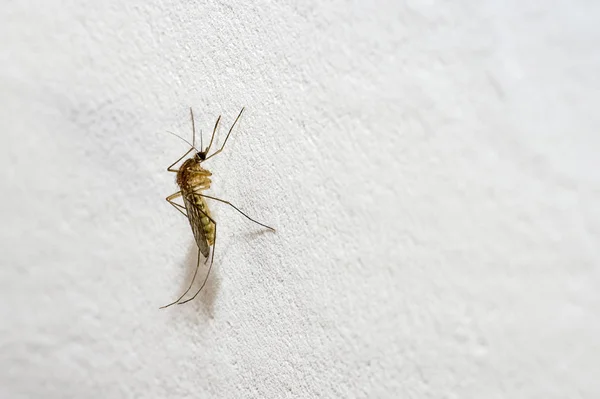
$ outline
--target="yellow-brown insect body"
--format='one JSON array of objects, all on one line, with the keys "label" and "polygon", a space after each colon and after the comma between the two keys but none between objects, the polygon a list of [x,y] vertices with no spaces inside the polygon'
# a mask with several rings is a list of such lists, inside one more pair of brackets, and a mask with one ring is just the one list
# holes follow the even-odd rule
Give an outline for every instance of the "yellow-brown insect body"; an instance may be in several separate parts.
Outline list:
[{"label": "yellow-brown insect body", "polygon": [[210,177],[212,173],[201,166],[201,162],[195,156],[186,160],[180,167],[176,177],[176,181],[181,190],[190,191],[195,191],[210,189],[211,181]]},{"label": "yellow-brown insect body", "polygon": [[[212,218],[205,197],[229,205],[249,220],[275,232],[273,228],[252,218],[228,201],[202,193],[202,191],[210,189],[212,173],[202,167],[202,163],[220,153],[223,149],[233,129],[244,110],[243,107],[228,132],[221,146],[213,152],[210,152],[221,116],[216,121],[210,141],[207,147],[203,148],[202,135],[200,137],[200,150],[195,145],[195,129],[193,113],[190,107],[190,113],[192,124],[192,143],[179,136],[178,137],[190,145],[190,149],[166,169],[170,172],[176,172],[176,182],[179,187],[179,191],[165,198],[174,208],[188,219],[192,231],[198,248],[198,259],[195,271],[189,286],[179,298],[161,308],[165,308],[177,304],[184,304],[194,299],[203,289],[208,279],[215,258],[216,234],[217,222]],[[210,259],[207,273],[199,289],[188,299],[182,300],[192,288],[201,263],[201,254],[206,258],[205,264]],[[195,151],[194,155],[183,162],[179,169],[173,168],[186,157]],[[184,200],[184,207],[173,200],[180,197]]]},{"label": "yellow-brown insect body", "polygon": [[[198,208],[200,211],[195,219],[199,218],[206,241],[211,247],[214,243],[215,235],[215,224],[210,220],[211,214],[207,204],[203,197],[197,194],[201,191],[209,189],[211,184],[210,176],[213,174],[201,166],[201,162],[197,157],[193,157],[186,160],[179,169],[177,174],[176,181],[180,188],[187,208],[188,203]],[[194,232],[195,232],[193,223],[197,223],[199,221],[190,219]],[[188,208],[188,215],[192,214]],[[196,237],[197,240],[202,238]]]},{"label": "yellow-brown insect body", "polygon": [[199,208],[206,216],[203,215],[201,218],[202,227],[204,231],[208,244],[212,246],[214,244],[215,234],[215,228],[214,223],[209,220],[209,217],[212,217],[210,213],[209,209],[203,197],[197,195],[193,195],[194,204],[199,207]]}]

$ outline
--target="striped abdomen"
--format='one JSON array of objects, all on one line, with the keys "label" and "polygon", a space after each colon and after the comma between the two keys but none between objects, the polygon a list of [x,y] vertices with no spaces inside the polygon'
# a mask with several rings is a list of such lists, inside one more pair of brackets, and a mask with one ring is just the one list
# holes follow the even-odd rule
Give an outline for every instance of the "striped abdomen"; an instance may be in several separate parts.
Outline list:
[{"label": "striped abdomen", "polygon": [[202,227],[208,244],[212,246],[214,244],[215,232],[215,227],[214,223],[210,221],[206,215],[211,216],[209,209],[204,198],[196,194],[193,194],[193,199],[194,203],[203,213],[200,218]]}]

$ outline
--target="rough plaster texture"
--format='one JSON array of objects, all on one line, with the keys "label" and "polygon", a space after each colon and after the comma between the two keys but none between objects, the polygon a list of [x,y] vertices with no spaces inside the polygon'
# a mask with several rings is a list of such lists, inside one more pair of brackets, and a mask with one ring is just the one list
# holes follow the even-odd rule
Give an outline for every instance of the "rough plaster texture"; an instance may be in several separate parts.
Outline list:
[{"label": "rough plaster texture", "polygon": [[[506,1],[254,2],[248,7],[235,2],[75,1],[5,1],[1,17],[1,208],[0,398],[272,398],[295,397],[447,398],[600,398],[600,268],[600,196],[599,149],[600,3],[589,1]],[[181,293],[194,267],[195,249],[187,221],[163,200],[176,187],[165,167],[186,150],[186,144],[164,132],[171,129],[189,138],[188,106],[196,108],[197,127],[209,132],[219,112],[224,115],[220,141],[242,105],[248,109],[222,155],[206,164],[215,173],[212,193],[232,201],[250,214],[279,228],[276,234],[265,233],[222,204],[211,205],[220,226],[215,267],[206,290],[195,302],[160,312],[158,308]]]}]

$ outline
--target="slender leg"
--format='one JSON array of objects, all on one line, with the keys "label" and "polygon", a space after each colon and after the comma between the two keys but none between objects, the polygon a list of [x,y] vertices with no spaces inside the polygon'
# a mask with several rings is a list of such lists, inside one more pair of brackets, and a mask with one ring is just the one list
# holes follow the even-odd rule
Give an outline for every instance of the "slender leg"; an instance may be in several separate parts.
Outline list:
[{"label": "slender leg", "polygon": [[195,149],[192,147],[182,156],[176,161],[167,168],[167,171],[172,172],[177,172],[180,170],[176,169],[173,169],[173,166],[179,162],[191,152]]},{"label": "slender leg", "polygon": [[[187,289],[178,299],[171,303],[167,305],[160,307],[161,310],[165,308],[173,305],[180,301],[190,290],[194,282],[199,268],[200,262],[200,251],[198,251],[197,260],[197,265],[192,279],[190,285]],[[187,214],[184,212],[185,208],[181,205],[173,201],[173,199],[177,198],[182,196],[182,192],[179,191],[167,197],[166,200],[172,205],[187,218]]]},{"label": "slender leg", "polygon": [[163,309],[171,306],[178,303],[190,290],[192,287],[196,277],[200,264],[200,251],[198,251],[197,258],[197,263],[195,271],[192,279],[189,286],[185,292],[176,300],[169,304],[163,306],[158,309]]},{"label": "slender leg", "polygon": [[192,297],[184,301],[178,302],[179,305],[184,304],[194,299],[201,292],[205,285],[209,277],[214,261],[214,257],[216,244],[217,234],[217,223],[209,215],[204,212],[200,210],[214,225],[214,240],[212,248],[211,261],[205,278],[201,286]]},{"label": "slender leg", "polygon": [[220,114],[215,124],[211,138],[209,145],[204,152],[206,154],[207,154],[211,147],[214,139],[217,128],[221,118],[221,116]]},{"label": "slender leg", "polygon": [[187,218],[189,216],[183,211],[186,211],[186,208],[179,204],[178,204],[172,200],[176,198],[183,196],[182,195],[181,191],[179,191],[167,197],[166,200],[168,202],[176,209],[181,213]]},{"label": "slender leg", "polygon": [[194,193],[200,196],[212,199],[229,205],[244,216],[245,217],[251,221],[264,227],[273,231],[275,231],[275,229],[262,223],[257,221],[249,216],[234,205],[228,201],[220,199],[216,197],[214,197],[195,191]]},{"label": "slender leg", "polygon": [[[242,114],[246,108],[242,108],[242,109],[235,120],[228,133],[225,140],[222,145],[220,149],[216,151],[205,159],[206,160],[207,160],[216,155],[222,151],[234,127]],[[210,150],[210,144],[208,148],[205,152],[208,154],[209,148]],[[211,143],[210,143],[212,146],[212,139],[211,137]],[[213,139],[214,137],[214,131],[213,133]],[[216,124],[215,126],[215,131],[216,129]],[[218,123],[220,116],[217,122]]]}]

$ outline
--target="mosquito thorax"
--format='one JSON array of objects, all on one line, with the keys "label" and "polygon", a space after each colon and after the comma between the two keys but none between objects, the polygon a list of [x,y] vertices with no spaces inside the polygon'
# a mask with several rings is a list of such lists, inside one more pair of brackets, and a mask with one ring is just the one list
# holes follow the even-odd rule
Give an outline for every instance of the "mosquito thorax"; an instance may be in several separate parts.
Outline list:
[{"label": "mosquito thorax", "polygon": [[197,152],[195,156],[198,161],[204,161],[206,158],[206,154],[203,150],[202,152]]}]

